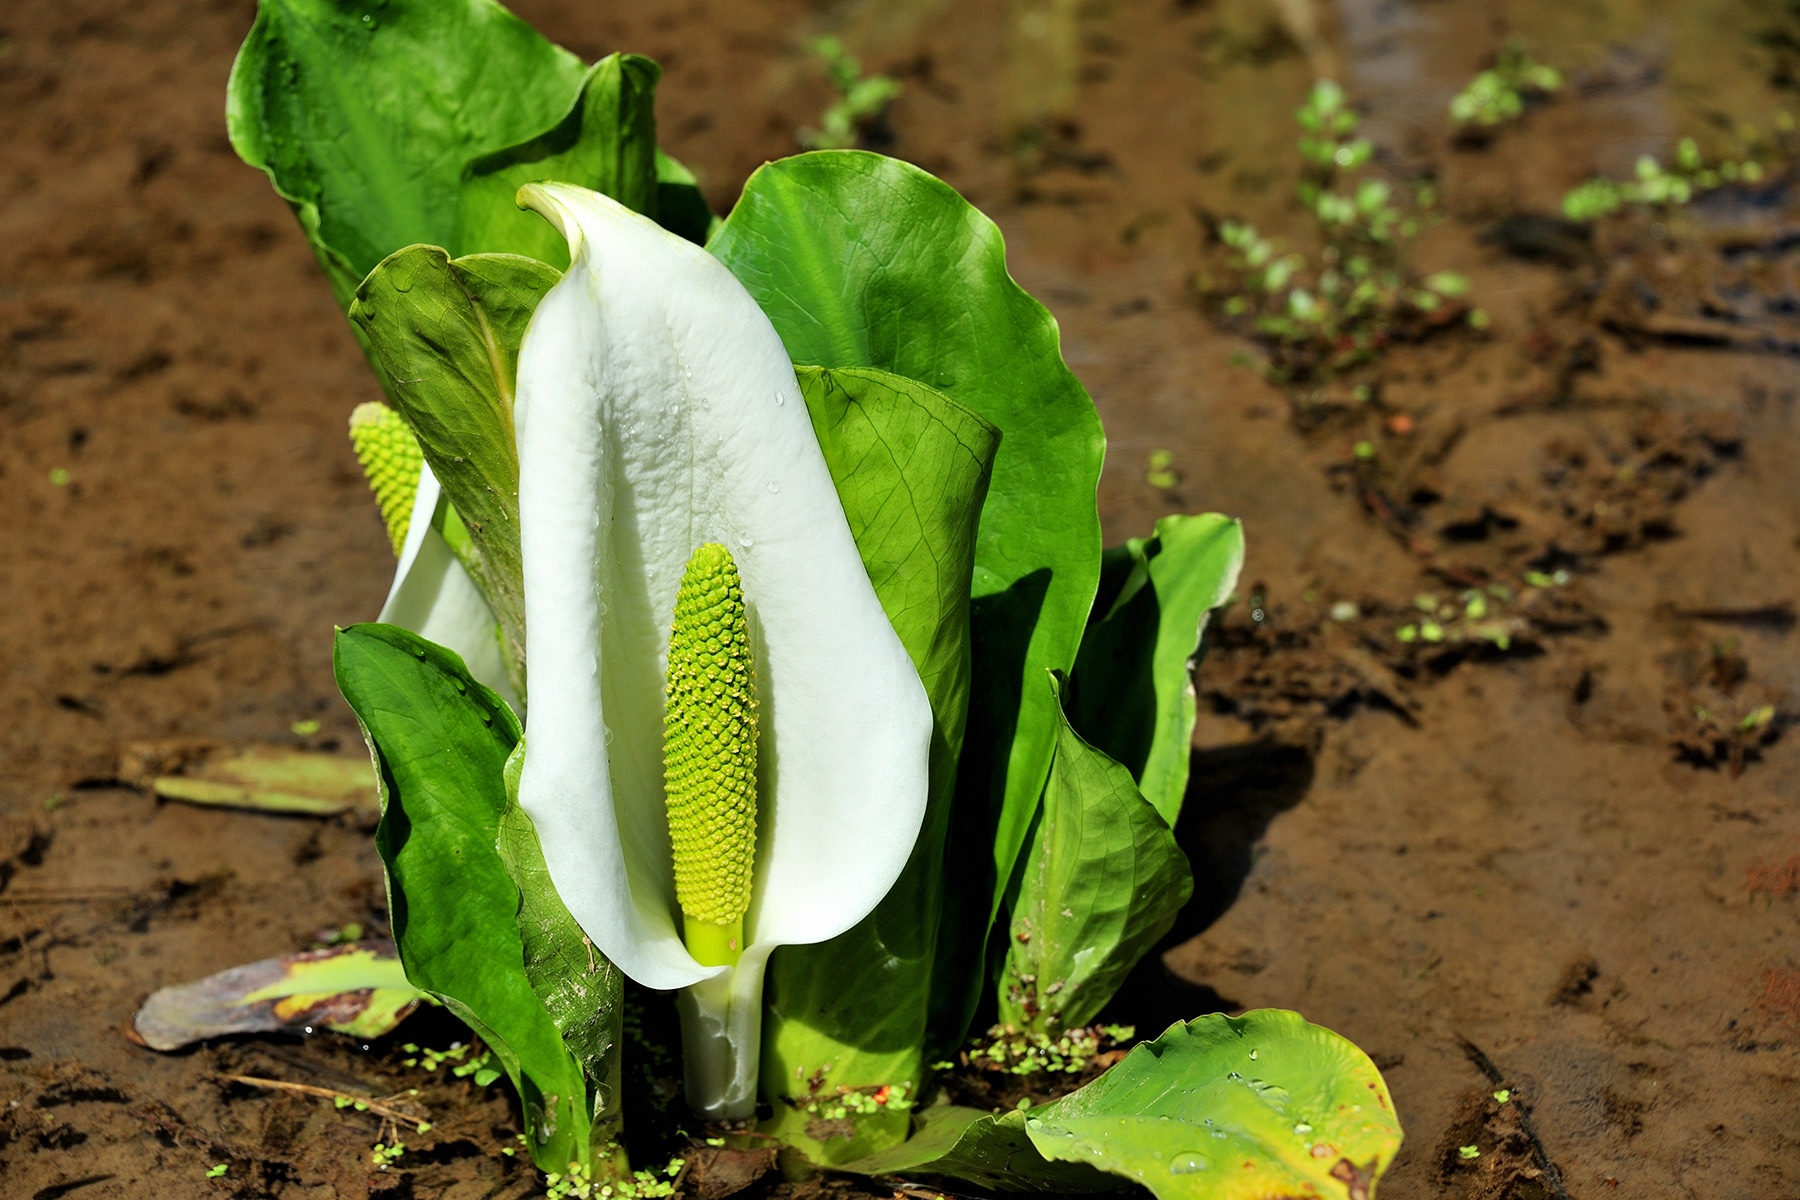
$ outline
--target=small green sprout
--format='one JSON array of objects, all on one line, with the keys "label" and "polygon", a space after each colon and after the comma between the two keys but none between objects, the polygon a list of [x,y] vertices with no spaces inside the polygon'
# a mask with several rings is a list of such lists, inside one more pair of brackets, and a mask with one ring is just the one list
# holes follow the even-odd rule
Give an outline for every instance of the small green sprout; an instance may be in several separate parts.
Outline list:
[{"label": "small green sprout", "polygon": [[1772,722],[1776,714],[1775,705],[1764,705],[1754,709],[1745,715],[1739,723],[1738,728],[1740,732],[1750,732],[1764,728]]},{"label": "small green sprout", "polygon": [[62,487],[70,483],[72,478],[71,474],[65,467],[52,467],[48,474],[49,481],[53,486]]},{"label": "small green sprout", "polygon": [[371,1163],[377,1170],[386,1171],[405,1154],[406,1148],[404,1143],[397,1140],[390,1145],[378,1141],[371,1149]]},{"label": "small green sprout", "polygon": [[863,76],[860,60],[848,53],[839,38],[827,36],[812,41],[810,49],[822,62],[828,77],[838,92],[839,98],[823,114],[820,130],[802,129],[796,138],[804,148],[812,150],[854,148],[862,133],[900,93],[900,84],[885,75]]},{"label": "small green sprout", "polygon": [[229,1170],[229,1162],[222,1162],[212,1165],[205,1173],[205,1178],[214,1179],[225,1177]]},{"label": "small green sprout", "polygon": [[1590,179],[1565,195],[1562,205],[1564,215],[1573,221],[1588,222],[1613,213],[1630,204],[1665,209],[1685,205],[1697,195],[1733,183],[1758,184],[1764,177],[1763,167],[1753,159],[1737,160],[1724,159],[1708,166],[1693,138],[1683,138],[1678,144],[1673,164],[1666,168],[1651,155],[1640,156],[1635,166],[1633,179],[1621,182],[1605,178]]},{"label": "small green sprout", "polygon": [[1173,468],[1174,455],[1171,451],[1164,449],[1155,449],[1149,453],[1146,481],[1150,486],[1162,489],[1174,488],[1179,478]]},{"label": "small green sprout", "polygon": [[1504,1105],[1510,1102],[1512,1093],[1510,1089],[1500,1089],[1493,1093],[1494,1100],[1499,1104]]},{"label": "small green sprout", "polygon": [[293,735],[301,737],[309,737],[318,734],[322,728],[321,722],[315,719],[304,719],[293,722],[290,728]]},{"label": "small green sprout", "polygon": [[1562,86],[1562,76],[1553,68],[1533,60],[1518,41],[1513,40],[1502,50],[1494,67],[1479,73],[1449,104],[1451,119],[1459,127],[1476,126],[1493,127],[1515,119],[1523,113],[1527,99],[1544,97],[1556,93]]},{"label": "small green sprout", "polygon": [[1391,337],[1396,320],[1424,317],[1441,324],[1455,315],[1449,303],[1469,290],[1467,278],[1446,270],[1420,279],[1407,266],[1407,248],[1436,208],[1435,190],[1426,182],[1413,187],[1410,199],[1403,199],[1392,182],[1376,176],[1351,177],[1373,162],[1372,143],[1357,134],[1359,120],[1338,84],[1327,80],[1316,83],[1295,116],[1303,131],[1298,147],[1306,166],[1297,197],[1315,220],[1318,248],[1311,256],[1291,251],[1243,221],[1224,221],[1215,230],[1236,279],[1230,290],[1201,285],[1227,319],[1247,318],[1274,352],[1266,374],[1279,381],[1338,374],[1376,356]]},{"label": "small green sprout", "polygon": [[1360,440],[1354,444],[1352,451],[1355,458],[1362,461],[1372,460],[1375,456],[1375,445],[1369,440]]},{"label": "small green sprout", "polygon": [[1477,1145],[1470,1144],[1459,1148],[1458,1153],[1460,1158],[1465,1161],[1472,1161],[1480,1158],[1480,1151]]},{"label": "small green sprout", "polygon": [[1087,1070],[1095,1057],[1108,1047],[1126,1045],[1136,1037],[1135,1027],[1127,1025],[1099,1025],[1069,1029],[1056,1036],[1040,1032],[1025,1032],[1010,1026],[995,1025],[988,1030],[986,1038],[972,1042],[962,1055],[964,1065],[988,1072],[1024,1076],[1043,1073],[1077,1075]]}]

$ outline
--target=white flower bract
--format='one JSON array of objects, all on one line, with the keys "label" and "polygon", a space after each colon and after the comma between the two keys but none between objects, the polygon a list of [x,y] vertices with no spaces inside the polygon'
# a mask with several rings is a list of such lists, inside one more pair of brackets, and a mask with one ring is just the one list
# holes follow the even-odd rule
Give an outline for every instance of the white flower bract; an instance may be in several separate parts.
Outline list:
[{"label": "white flower bract", "polygon": [[[536,825],[551,877],[564,903],[597,947],[634,980],[657,989],[688,989],[683,998],[689,1101],[706,1116],[742,1116],[754,1107],[763,967],[775,946],[821,942],[847,930],[869,913],[899,878],[925,813],[931,713],[922,684],[867,577],[780,337],[750,295],[717,259],[604,196],[567,184],[531,184],[519,199],[555,223],[569,242],[572,267],[538,305],[520,352],[515,410],[530,709],[519,801]],[[761,709],[757,862],[742,959],[732,969],[700,966],[682,944],[662,783],[663,671],[677,589],[689,555],[706,541],[728,546],[741,574]]]}]

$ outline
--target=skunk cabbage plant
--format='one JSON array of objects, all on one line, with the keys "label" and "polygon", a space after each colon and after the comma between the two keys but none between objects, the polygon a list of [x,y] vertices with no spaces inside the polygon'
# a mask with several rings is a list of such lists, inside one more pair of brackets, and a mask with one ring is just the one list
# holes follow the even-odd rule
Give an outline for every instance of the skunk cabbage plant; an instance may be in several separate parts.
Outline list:
[{"label": "skunk cabbage plant", "polygon": [[[679,996],[688,1103],[704,1117],[749,1121],[819,1165],[872,1174],[918,1174],[1005,1191],[1100,1191],[1139,1181],[1165,1200],[1255,1194],[1371,1197],[1401,1138],[1385,1086],[1368,1058],[1339,1036],[1279,1011],[1180,1022],[1082,1088],[1030,1112],[988,1113],[937,1102],[933,1063],[956,1054],[979,1019],[1051,1039],[1096,1020],[1134,966],[1171,931],[1192,883],[1174,828],[1187,791],[1197,669],[1207,617],[1232,595],[1243,554],[1242,528],[1222,515],[1166,516],[1149,536],[1103,551],[1095,495],[1105,443],[1092,402],[1062,360],[1055,320],[1009,277],[999,230],[944,183],[903,162],[853,150],[809,153],[761,167],[723,221],[709,213],[692,175],[655,148],[655,63],[617,54],[585,67],[489,0],[387,0],[367,21],[331,0],[264,0],[229,85],[232,139],[291,204],[388,396],[353,432],[402,560],[383,620],[338,631],[333,663],[377,765],[393,936],[408,984],[451,1008],[490,1045],[518,1091],[531,1154],[547,1171],[619,1175],[623,979]],[[377,420],[395,442],[368,452]]]}]

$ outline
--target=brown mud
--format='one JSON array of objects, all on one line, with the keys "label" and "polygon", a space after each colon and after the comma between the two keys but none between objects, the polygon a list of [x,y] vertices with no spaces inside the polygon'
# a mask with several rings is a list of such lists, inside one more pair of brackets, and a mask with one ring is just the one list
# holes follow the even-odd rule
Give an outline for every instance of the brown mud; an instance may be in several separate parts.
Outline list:
[{"label": "brown mud", "polygon": [[[608,4],[531,0],[521,13],[584,56],[635,49],[663,62],[662,136],[723,210],[756,164],[784,154],[830,99],[803,39],[829,30],[903,85],[881,145],[947,178],[1003,226],[1015,275],[1059,317],[1067,359],[1096,397],[1111,440],[1100,500],[1109,542],[1144,532],[1162,512],[1216,509],[1244,517],[1251,547],[1241,597],[1215,630],[1182,835],[1199,881],[1167,956],[1139,971],[1110,1014],[1143,1026],[1218,1009],[1292,1007],[1362,1044],[1384,1069],[1409,1136],[1384,1197],[1774,1197],[1800,1195],[1800,826],[1796,590],[1800,590],[1799,219],[1782,186],[1712,198],[1666,219],[1610,222],[1590,241],[1553,220],[1563,190],[1693,135],[1713,154],[1800,102],[1800,22],[1781,4],[1437,0],[878,0]],[[0,745],[0,1196],[518,1197],[531,1193],[504,1095],[335,1038],[226,1042],[165,1056],[131,1045],[121,1031],[149,990],[383,921],[379,867],[365,829],[350,819],[283,819],[162,804],[119,781],[122,748],[147,739],[303,743],[323,753],[361,753],[329,671],[329,629],[376,612],[392,559],[343,432],[347,413],[379,392],[283,204],[226,144],[220,115],[227,68],[253,14],[249,0],[17,0],[0,11]],[[1492,326],[1395,346],[1373,371],[1367,401],[1332,383],[1288,394],[1233,359],[1256,348],[1206,318],[1192,288],[1215,220],[1236,214],[1299,237],[1292,111],[1315,75],[1340,77],[1396,179],[1435,175],[1450,215],[1420,241],[1418,265],[1464,271]],[[1450,138],[1443,105],[1512,33],[1569,76],[1562,94],[1478,146]],[[388,1172],[369,1166],[382,1119],[227,1074],[390,1096],[416,1086],[434,1124]],[[1470,624],[1464,593],[1496,584],[1506,639],[1403,640],[1404,626]],[[689,1169],[687,1193],[722,1197],[768,1164],[719,1154]],[[442,1045],[453,1026],[427,1013],[404,1035]],[[1146,481],[1150,451],[1172,453],[1174,486]]]}]

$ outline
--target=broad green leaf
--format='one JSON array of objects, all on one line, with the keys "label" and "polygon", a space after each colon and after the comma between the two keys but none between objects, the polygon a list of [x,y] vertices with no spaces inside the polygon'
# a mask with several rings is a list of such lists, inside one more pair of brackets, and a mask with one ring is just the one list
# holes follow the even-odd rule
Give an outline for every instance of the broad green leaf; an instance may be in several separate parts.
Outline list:
[{"label": "broad green leaf", "polygon": [[479,252],[526,254],[560,269],[567,264],[566,243],[544,223],[516,208],[513,194],[524,181],[554,178],[599,190],[653,217],[667,195],[676,231],[692,238],[711,216],[684,169],[655,150],[653,95],[661,68],[639,56],[610,55],[589,68],[492,0],[375,0],[361,5],[334,0],[259,0],[258,16],[233,66],[227,93],[227,129],[233,145],[246,162],[263,170],[293,209],[342,306],[348,308],[358,282],[391,252],[416,243],[443,246],[455,257]]},{"label": "broad green leaf", "polygon": [[862,1174],[947,1177],[1006,1192],[1069,1192],[1102,1190],[1094,1168],[1147,1188],[1161,1200],[1266,1200],[1270,1197],[1305,1196],[1331,1200],[1374,1200],[1377,1181],[1391,1164],[1403,1137],[1385,1083],[1367,1056],[1339,1035],[1282,1010],[1256,1010],[1236,1018],[1217,1014],[1174,1025],[1155,1041],[1139,1045],[1098,1079],[1059,1100],[1024,1111],[991,1116],[955,1109],[939,1110],[908,1143],[844,1167]]},{"label": "broad green leaf", "polygon": [[890,1149],[846,1164],[844,1169],[872,1176],[926,1176],[950,1178],[996,1192],[1017,1193],[1081,1194],[1120,1191],[1126,1184],[1085,1164],[1055,1162],[1045,1159],[1032,1144],[1026,1129],[1026,1115],[1022,1110],[996,1115],[969,1108],[942,1106],[924,1110],[912,1138]]},{"label": "broad green leaf", "polygon": [[328,815],[357,810],[373,811],[377,802],[375,777],[366,759],[335,756],[280,746],[253,746],[222,758],[213,758],[183,767],[180,773],[155,777],[149,784],[158,796],[197,804],[274,812]]},{"label": "broad green leaf", "polygon": [[[934,714],[929,802],[923,828],[903,875],[875,911],[850,931],[821,945],[781,947],[774,955],[767,976],[762,1070],[765,1090],[795,1103],[778,1105],[774,1131],[824,1163],[856,1156],[903,1136],[921,1079],[944,875],[944,850],[969,697],[969,587],[978,519],[999,435],[986,421],[923,384],[878,370],[798,368],[801,390],[866,569],[887,614],[922,677]],[[806,1136],[819,1100],[829,1105],[841,1088],[864,1088],[889,1084],[899,1102],[882,1115],[856,1121],[856,1136],[822,1141]]]},{"label": "broad green leaf", "polygon": [[388,385],[393,404],[408,424],[476,550],[467,566],[500,623],[516,693],[523,696],[524,609],[518,516],[518,464],[512,415],[519,344],[538,302],[560,276],[541,262],[513,255],[481,254],[454,260],[436,246],[414,245],[388,256],[361,283],[348,313]]},{"label": "broad green leaf", "polygon": [[340,688],[364,727],[382,786],[383,811],[375,841],[388,872],[390,918],[408,981],[445,1003],[487,1041],[513,1080],[524,1106],[526,1132],[536,1162],[552,1171],[589,1158],[589,1114],[583,1072],[528,976],[519,920],[521,896],[496,847],[507,801],[504,765],[522,736],[518,721],[500,698],[471,678],[458,655],[392,625],[360,624],[337,632],[333,662]]},{"label": "broad green leaf", "polygon": [[525,972],[591,1085],[595,1141],[619,1137],[621,1045],[624,975],[597,951],[561,901],[549,876],[535,827],[517,801],[518,782],[523,765],[525,742],[519,742],[505,764],[506,807],[499,820],[497,850],[521,896],[517,920],[523,944]]},{"label": "broad green leaf", "polygon": [[[1139,959],[1171,925],[1193,889],[1190,868],[1169,827],[1140,792],[1127,769],[1081,739],[1064,718],[1038,821],[1029,844],[1011,924],[1006,967],[998,999],[1002,1023],[1053,1033],[1092,1021]],[[1055,695],[1056,680],[1044,681]]]},{"label": "broad green leaf", "polygon": [[151,994],[134,1016],[133,1028],[139,1040],[154,1049],[166,1052],[209,1037],[281,1031],[298,1032],[321,1027],[363,1038],[382,1036],[413,1010],[424,994],[409,984],[392,943],[381,939],[268,959],[233,968],[188,984],[164,987]]},{"label": "broad green leaf", "polygon": [[1372,1062],[1353,1043],[1288,1011],[1256,1010],[1237,1018],[1217,1014],[1175,1025],[1153,1042],[1140,1045],[1098,1079],[1061,1100],[1032,1110],[1024,1124],[1033,1144],[1048,1160],[1085,1163],[1141,1183],[1162,1200],[1260,1200],[1273,1196],[1315,1196],[1373,1200],[1376,1182],[1392,1162],[1403,1136],[1385,1083]]},{"label": "broad green leaf", "polygon": [[[385,256],[414,242],[442,245],[453,253],[514,251],[513,245],[470,244],[463,238],[465,169],[477,159],[524,144],[561,125],[575,107],[587,69],[577,57],[556,46],[492,0],[398,0],[360,5],[333,0],[260,0],[257,18],[232,68],[227,100],[227,129],[241,158],[266,172],[277,190],[292,206],[342,305],[348,309],[356,284]],[[534,247],[540,234],[525,223]]]},{"label": "broad green leaf", "polygon": [[973,1005],[986,934],[1025,841],[1047,775],[1060,719],[1054,698],[1038,685],[1046,670],[1070,671],[1098,581],[1100,546],[1095,494],[1103,452],[1103,435],[1091,401],[1063,362],[1054,318],[1010,279],[999,229],[947,185],[906,162],[852,150],[800,155],[761,167],[749,180],[736,207],[707,244],[761,303],[797,364],[876,367],[927,383],[980,415],[1003,432],[977,539],[971,618],[974,656],[967,751],[961,762],[952,870],[959,883],[948,900],[936,1036],[945,1043],[960,1039]]},{"label": "broad green leaf", "polygon": [[1070,721],[1085,740],[1128,768],[1145,797],[1171,827],[1179,812],[1188,777],[1196,704],[1193,678],[1207,617],[1230,597],[1243,561],[1242,524],[1217,514],[1161,517],[1150,538],[1134,538],[1105,552],[1100,587],[1076,663],[1068,703]]}]

